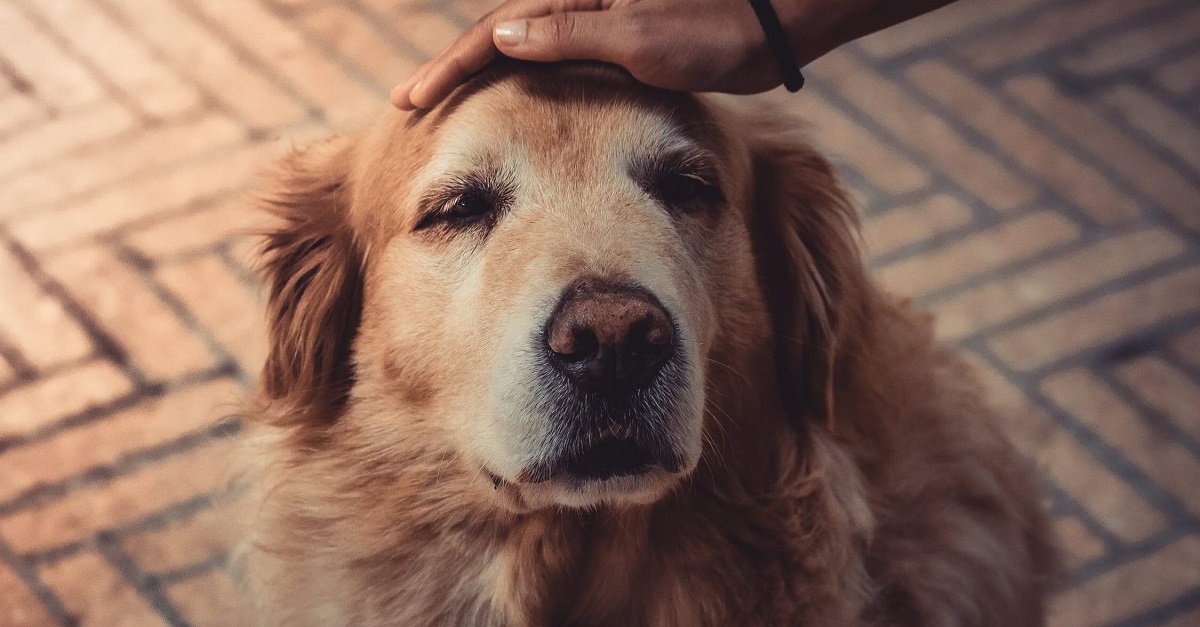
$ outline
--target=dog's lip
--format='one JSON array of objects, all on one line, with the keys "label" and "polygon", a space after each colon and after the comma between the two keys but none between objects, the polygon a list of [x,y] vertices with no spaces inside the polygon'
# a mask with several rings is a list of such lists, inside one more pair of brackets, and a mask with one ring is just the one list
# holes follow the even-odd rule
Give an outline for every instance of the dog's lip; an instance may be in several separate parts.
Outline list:
[{"label": "dog's lip", "polygon": [[574,484],[598,482],[642,476],[657,470],[677,472],[682,461],[644,444],[625,430],[607,430],[604,434],[596,438],[584,448],[572,451],[549,461],[529,466],[517,474],[516,483],[535,484],[561,480]]}]

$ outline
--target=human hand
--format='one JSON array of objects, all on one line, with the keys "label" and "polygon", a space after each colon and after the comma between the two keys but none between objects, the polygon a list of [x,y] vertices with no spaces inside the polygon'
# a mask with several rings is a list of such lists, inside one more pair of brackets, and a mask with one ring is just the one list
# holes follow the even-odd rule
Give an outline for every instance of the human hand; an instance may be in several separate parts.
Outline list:
[{"label": "human hand", "polygon": [[[429,108],[450,93],[467,76],[486,65],[498,52],[510,57],[532,61],[597,60],[621,65],[640,81],[653,86],[682,91],[718,91],[730,93],[757,93],[781,85],[781,75],[766,43],[763,30],[747,0],[509,0],[480,21],[390,94],[393,104],[402,109]],[[801,19],[800,9],[809,3],[790,0],[776,0],[773,4],[792,41],[797,60],[801,65],[834,46],[821,47],[830,38],[813,36],[835,12],[826,10],[823,19]],[[795,47],[795,41],[805,42],[805,47]]]}]

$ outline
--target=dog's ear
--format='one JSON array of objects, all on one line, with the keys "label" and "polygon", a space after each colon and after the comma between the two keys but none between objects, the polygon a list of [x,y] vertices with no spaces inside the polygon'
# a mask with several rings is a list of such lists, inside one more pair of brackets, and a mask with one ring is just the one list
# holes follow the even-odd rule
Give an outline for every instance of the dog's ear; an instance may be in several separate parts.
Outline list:
[{"label": "dog's ear", "polygon": [[807,143],[796,122],[781,121],[756,125],[750,140],[754,189],[751,222],[758,267],[775,334],[776,362],[785,409],[793,419],[816,418],[832,430],[836,419],[835,394],[841,363],[853,350],[870,287],[861,258],[857,213],[840,185],[831,164]]},{"label": "dog's ear", "polygon": [[269,350],[259,383],[273,410],[262,413],[266,420],[281,424],[332,420],[344,406],[354,379],[352,347],[362,314],[362,255],[348,216],[350,143],[340,137],[294,151],[279,163],[259,197],[260,205],[277,218],[272,227],[264,233],[259,271],[268,291],[268,324]]}]

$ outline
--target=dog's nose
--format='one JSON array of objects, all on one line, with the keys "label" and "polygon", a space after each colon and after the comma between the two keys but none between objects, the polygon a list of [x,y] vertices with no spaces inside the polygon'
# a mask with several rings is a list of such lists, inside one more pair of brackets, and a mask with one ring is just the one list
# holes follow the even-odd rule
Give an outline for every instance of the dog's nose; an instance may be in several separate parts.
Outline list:
[{"label": "dog's nose", "polygon": [[627,393],[647,385],[659,371],[672,350],[674,339],[673,325],[666,311],[654,296],[644,290],[593,280],[585,280],[568,287],[547,328],[547,342],[552,363],[580,389],[609,394]]}]

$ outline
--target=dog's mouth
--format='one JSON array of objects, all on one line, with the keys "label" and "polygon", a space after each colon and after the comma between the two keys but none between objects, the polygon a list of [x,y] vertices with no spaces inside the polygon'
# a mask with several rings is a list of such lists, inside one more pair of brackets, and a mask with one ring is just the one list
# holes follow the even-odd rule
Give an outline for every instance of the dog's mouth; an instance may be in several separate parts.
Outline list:
[{"label": "dog's mouth", "polygon": [[653,454],[644,447],[627,438],[609,438],[604,439],[577,453],[566,456],[559,465],[563,474],[570,478],[580,480],[600,480],[644,474],[657,465]]},{"label": "dog's mouth", "polygon": [[559,480],[575,485],[645,475],[656,469],[674,472],[679,470],[680,462],[676,458],[641,442],[639,438],[608,433],[585,444],[574,446],[564,453],[549,461],[528,467],[516,478],[519,483],[540,483]]}]

